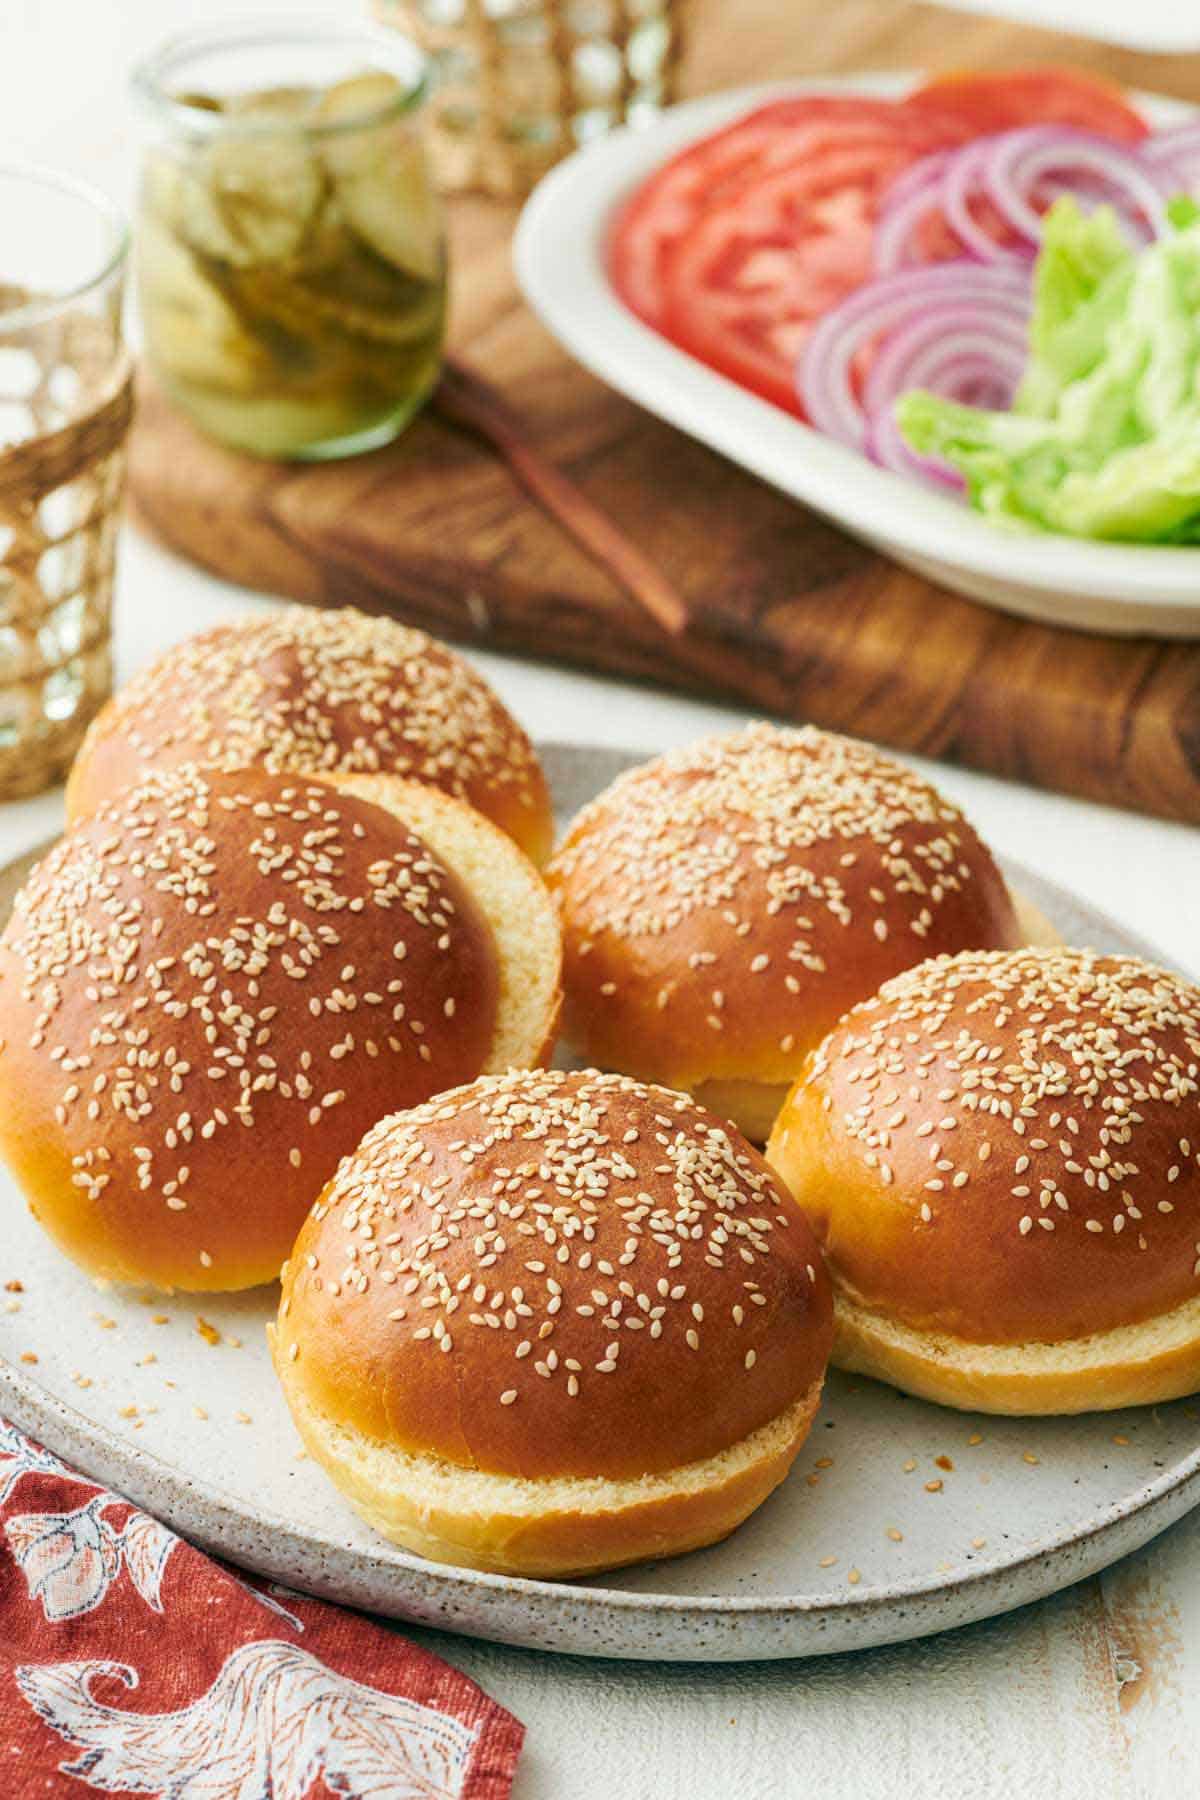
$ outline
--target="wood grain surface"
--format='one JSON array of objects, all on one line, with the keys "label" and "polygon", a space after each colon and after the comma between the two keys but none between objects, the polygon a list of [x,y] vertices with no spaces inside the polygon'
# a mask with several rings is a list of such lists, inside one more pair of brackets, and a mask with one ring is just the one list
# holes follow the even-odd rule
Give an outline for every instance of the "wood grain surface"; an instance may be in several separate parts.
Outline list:
[{"label": "wood grain surface", "polygon": [[[978,606],[897,568],[803,508],[609,391],[563,354],[518,298],[508,259],[514,211],[496,202],[463,199],[452,207],[455,288],[451,345],[518,411],[531,444],[570,477],[661,569],[686,602],[692,623],[682,636],[665,632],[533,502],[487,445],[431,410],[392,448],[350,462],[304,467],[258,463],[211,446],[152,392],[145,393],[131,453],[131,485],[140,518],[177,549],[237,583],[319,604],[353,604],[394,613],[448,637],[712,694],[1040,785],[1190,822],[1200,822],[1200,647],[1051,630]],[[683,87],[691,94],[761,78],[875,67],[979,65],[1048,58],[1095,66],[1125,81],[1200,100],[1200,59],[1149,58],[1002,23],[880,0],[694,0]]]}]

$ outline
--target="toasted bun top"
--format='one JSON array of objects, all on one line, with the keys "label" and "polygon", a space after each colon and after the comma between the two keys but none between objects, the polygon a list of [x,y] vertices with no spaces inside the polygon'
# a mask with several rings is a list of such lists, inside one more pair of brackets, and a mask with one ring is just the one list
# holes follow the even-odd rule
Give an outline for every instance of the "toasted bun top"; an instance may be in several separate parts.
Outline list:
[{"label": "toasted bun top", "polygon": [[255,770],[227,773],[184,769],[148,779],[75,826],[30,877],[0,942],[0,1147],[17,1168],[39,1216],[80,1262],[111,1278],[188,1287],[231,1287],[274,1275],[308,1206],[342,1156],[384,1112],[476,1074],[487,1062],[496,1018],[497,960],[490,928],[458,878],[390,811],[321,782]]},{"label": "toasted bun top", "polygon": [[780,1413],[822,1376],[831,1340],[831,1294],[810,1230],[760,1156],[733,1130],[678,1094],[613,1075],[538,1070],[485,1078],[380,1123],[346,1161],[306,1221],[285,1274],[276,1354],[294,1364],[290,1377],[329,1419],[401,1450],[437,1455],[457,1465],[533,1478],[567,1474],[621,1477],[664,1470],[718,1453]]},{"label": "toasted bun top", "polygon": [[67,799],[72,817],[80,816],[148,770],[195,763],[231,768],[251,766],[309,774],[386,773],[422,779],[472,804],[502,827],[538,862],[549,851],[552,823],[544,778],[529,739],[481,676],[464,659],[420,631],[348,608],[328,611],[291,606],[227,621],[173,646],[112,698],[92,725],[72,772]]},{"label": "toasted bun top", "polygon": [[814,1055],[777,1122],[767,1153],[818,1230],[834,1276],[855,1297],[919,1329],[943,1330],[977,1342],[1057,1341],[1143,1321],[1200,1293],[1200,988],[1137,959],[1062,948],[938,958],[898,977],[848,1016]]},{"label": "toasted bun top", "polygon": [[1010,898],[991,856],[961,814],[928,783],[868,745],[811,728],[788,729],[762,723],[670,753],[622,776],[580,815],[547,871],[564,922],[569,1033],[594,1059],[690,1087],[705,1080],[785,1081],[841,1014],[889,976],[936,951],[1017,945],[1021,937]]}]

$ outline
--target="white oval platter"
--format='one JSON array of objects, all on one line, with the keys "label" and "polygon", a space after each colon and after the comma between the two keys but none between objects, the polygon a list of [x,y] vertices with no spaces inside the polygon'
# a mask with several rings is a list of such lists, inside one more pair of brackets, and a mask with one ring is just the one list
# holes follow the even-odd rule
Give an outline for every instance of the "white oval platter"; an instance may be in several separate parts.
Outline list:
[{"label": "white oval platter", "polygon": [[[943,1411],[861,1378],[831,1375],[817,1422],[789,1480],[729,1541],[697,1554],[574,1585],[501,1578],[430,1564],[381,1541],[348,1510],[318,1467],[304,1457],[269,1364],[262,1327],[274,1311],[274,1288],[236,1296],[143,1296],[97,1288],[43,1238],[6,1173],[0,1176],[0,1412],[91,1476],[116,1488],[204,1547],[290,1586],[377,1612],[505,1642],[583,1654],[667,1660],[728,1660],[828,1653],[906,1639],[987,1617],[1063,1588],[1133,1550],[1200,1501],[1200,1410],[1190,1403],[1062,1420],[1000,1420]],[[1067,938],[1106,949],[1154,953],[1099,914],[1024,869],[1009,870],[1015,884]],[[542,748],[560,816],[569,816],[637,756],[553,743]],[[27,857],[0,876],[0,918],[33,859]]]},{"label": "white oval platter", "polygon": [[[604,245],[615,205],[668,157],[766,99],[806,91],[852,91],[893,96],[907,90],[914,76],[889,74],[774,84],[711,95],[671,108],[652,126],[616,130],[575,153],[544,178],[524,208],[514,242],[515,269],[524,295],[550,331],[579,362],[616,390],[927,578],[1007,611],[1051,624],[1110,633],[1200,639],[1200,547],[1132,546],[999,529],[958,502],[885,470],[702,364],[648,327],[621,303],[605,272]],[[1149,118],[1167,124],[1191,110],[1159,96],[1137,95]]]}]

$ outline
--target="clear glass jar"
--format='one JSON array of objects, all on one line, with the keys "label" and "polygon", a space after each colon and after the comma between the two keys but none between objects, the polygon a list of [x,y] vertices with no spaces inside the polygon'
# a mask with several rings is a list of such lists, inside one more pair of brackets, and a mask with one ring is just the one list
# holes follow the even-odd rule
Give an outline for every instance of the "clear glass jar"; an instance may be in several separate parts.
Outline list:
[{"label": "clear glass jar", "polygon": [[187,34],[168,43],[138,68],[134,81],[155,128],[145,159],[135,245],[135,269],[148,361],[169,395],[207,434],[257,455],[293,458],[337,457],[373,448],[397,436],[427,398],[437,379],[443,342],[446,281],[443,223],[426,164],[419,117],[426,92],[426,62],[416,46],[391,34],[313,22],[263,21]]}]

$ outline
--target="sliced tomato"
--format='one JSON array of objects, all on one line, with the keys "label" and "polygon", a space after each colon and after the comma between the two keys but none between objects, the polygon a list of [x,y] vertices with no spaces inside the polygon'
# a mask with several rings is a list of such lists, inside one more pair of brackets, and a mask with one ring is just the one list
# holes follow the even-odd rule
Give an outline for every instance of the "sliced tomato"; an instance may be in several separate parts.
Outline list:
[{"label": "sliced tomato", "polygon": [[[640,186],[618,215],[609,240],[612,277],[628,306],[651,323],[659,323],[664,308],[663,261],[675,245],[686,236],[701,213],[718,204],[734,185],[789,156],[800,132],[819,125],[863,127],[874,123],[883,134],[910,128],[903,105],[864,97],[832,95],[804,95],[767,103],[680,152]],[[950,143],[968,135],[955,121],[945,127]]]},{"label": "sliced tomato", "polygon": [[963,141],[971,133],[959,122],[901,103],[844,95],[805,95],[766,105],[676,156],[639,188],[618,217],[610,241],[610,275],[625,304],[690,354],[791,412],[800,412],[792,372],[814,321],[871,275],[871,236],[885,188],[918,158]]},{"label": "sliced tomato", "polygon": [[852,96],[804,96],[766,105],[678,155],[639,189],[618,217],[610,242],[610,273],[625,304],[690,353],[789,411],[799,412],[793,375],[799,351],[814,321],[870,275],[871,239],[881,197],[892,180],[921,156],[964,140],[970,134],[960,121],[899,103]]},{"label": "sliced tomato", "polygon": [[1077,69],[1047,65],[1003,71],[957,71],[930,79],[908,97],[911,107],[959,119],[973,136],[1039,123],[1068,125],[1132,144],[1145,136],[1150,127],[1114,83]]}]

